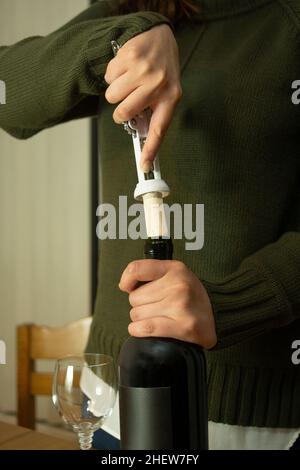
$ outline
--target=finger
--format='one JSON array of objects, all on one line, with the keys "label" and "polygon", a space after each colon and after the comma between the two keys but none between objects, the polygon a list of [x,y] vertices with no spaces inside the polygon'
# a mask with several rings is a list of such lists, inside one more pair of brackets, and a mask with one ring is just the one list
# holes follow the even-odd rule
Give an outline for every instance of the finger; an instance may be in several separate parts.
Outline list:
[{"label": "finger", "polygon": [[161,317],[165,317],[173,319],[177,319],[174,315],[174,310],[171,303],[166,299],[164,300],[143,305],[135,307],[130,310],[130,317],[133,322],[144,320],[148,318]]},{"label": "finger", "polygon": [[113,116],[114,121],[118,124],[131,119],[135,116],[142,112],[145,108],[149,107],[150,104],[153,98],[153,90],[144,86],[140,86],[125,99],[115,110]]},{"label": "finger", "polygon": [[105,81],[109,84],[110,84],[128,71],[128,64],[124,57],[120,57],[118,53],[118,56],[114,58],[108,63],[104,77]]},{"label": "finger", "polygon": [[130,292],[129,298],[129,302],[132,307],[135,307],[140,305],[149,304],[160,301],[167,296],[167,292],[169,291],[169,284],[165,278],[165,276],[158,279],[148,282],[139,287],[135,288],[132,292]]},{"label": "finger", "polygon": [[176,321],[167,317],[159,316],[161,317],[155,317],[139,321],[134,322],[129,324],[128,329],[130,335],[137,337],[166,337],[171,338],[180,339],[180,324]]},{"label": "finger", "polygon": [[164,276],[172,266],[173,261],[167,260],[137,260],[129,264],[123,273],[119,285],[119,287],[122,291],[130,293],[136,286],[137,282],[142,281],[144,282],[151,281],[158,279]]},{"label": "finger", "polygon": [[112,104],[118,103],[126,99],[129,95],[135,91],[139,84],[134,81],[131,74],[125,73],[112,82],[105,92],[105,96],[108,102]]},{"label": "finger", "polygon": [[176,103],[164,101],[166,102],[161,102],[154,106],[152,105],[153,114],[152,115],[148,134],[143,150],[140,163],[141,169],[145,172],[149,171],[161,145],[166,132],[171,122],[174,112],[176,105]]}]

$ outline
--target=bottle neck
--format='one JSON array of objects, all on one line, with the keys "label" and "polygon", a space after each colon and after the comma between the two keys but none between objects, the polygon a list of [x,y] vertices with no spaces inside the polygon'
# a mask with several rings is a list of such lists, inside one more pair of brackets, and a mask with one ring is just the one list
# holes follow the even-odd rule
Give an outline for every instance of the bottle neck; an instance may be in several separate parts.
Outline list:
[{"label": "bottle neck", "polygon": [[151,259],[170,260],[172,259],[173,251],[173,244],[171,238],[162,238],[149,238],[145,241],[144,250],[144,255],[145,259]]}]

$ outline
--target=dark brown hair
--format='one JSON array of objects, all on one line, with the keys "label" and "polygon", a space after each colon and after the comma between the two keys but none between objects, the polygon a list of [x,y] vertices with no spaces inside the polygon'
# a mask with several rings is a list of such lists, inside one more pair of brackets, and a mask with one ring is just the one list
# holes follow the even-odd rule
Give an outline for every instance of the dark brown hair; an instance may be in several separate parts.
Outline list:
[{"label": "dark brown hair", "polygon": [[192,19],[195,14],[200,12],[200,9],[198,5],[196,5],[194,0],[123,0],[120,5],[119,10],[119,14],[126,14],[134,12],[140,10],[140,11],[145,10],[143,11],[149,10],[158,12],[167,17],[173,22],[176,23],[182,19]]}]

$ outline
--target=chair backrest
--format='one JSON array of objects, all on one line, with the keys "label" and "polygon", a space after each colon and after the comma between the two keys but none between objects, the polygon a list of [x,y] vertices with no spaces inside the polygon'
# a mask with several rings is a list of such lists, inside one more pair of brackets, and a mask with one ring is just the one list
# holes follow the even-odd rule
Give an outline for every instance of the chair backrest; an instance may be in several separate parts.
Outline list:
[{"label": "chair backrest", "polygon": [[17,327],[17,391],[18,413],[18,424],[31,429],[35,429],[35,395],[51,395],[52,391],[52,373],[36,372],[35,361],[39,359],[50,360],[54,360],[67,355],[77,355],[83,352],[87,342],[91,321],[91,317],[87,317],[62,327],[58,327],[54,328],[32,324],[24,324]]}]

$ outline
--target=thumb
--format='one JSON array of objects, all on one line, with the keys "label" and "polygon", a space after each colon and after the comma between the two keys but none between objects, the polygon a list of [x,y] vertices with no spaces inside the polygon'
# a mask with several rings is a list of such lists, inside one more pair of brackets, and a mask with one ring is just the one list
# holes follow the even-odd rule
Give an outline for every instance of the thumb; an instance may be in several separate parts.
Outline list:
[{"label": "thumb", "polygon": [[147,282],[159,279],[167,273],[174,263],[174,260],[152,260],[148,259],[146,260],[137,260],[129,264],[122,274],[121,279],[119,284],[119,288],[123,291],[129,293],[136,288],[138,282]]}]

